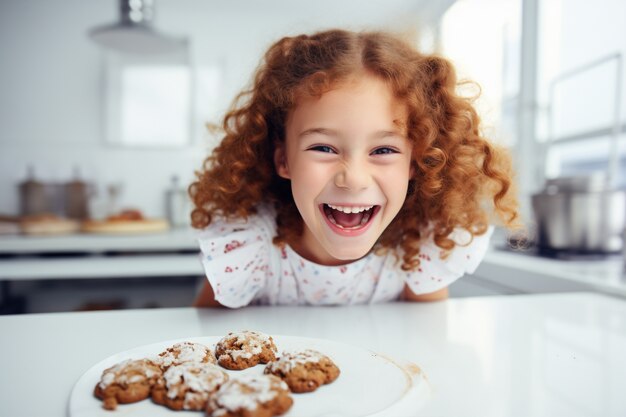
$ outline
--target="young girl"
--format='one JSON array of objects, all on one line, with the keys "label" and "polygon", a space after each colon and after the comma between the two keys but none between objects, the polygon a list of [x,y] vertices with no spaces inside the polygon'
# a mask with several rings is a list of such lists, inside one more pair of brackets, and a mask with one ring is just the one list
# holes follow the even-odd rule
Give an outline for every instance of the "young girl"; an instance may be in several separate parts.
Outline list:
[{"label": "young girl", "polygon": [[390,34],[330,30],[309,36],[285,37],[270,47],[249,91],[241,93],[222,124],[226,133],[189,189],[194,205],[191,224],[201,230],[199,239],[207,280],[194,305],[199,306],[223,305],[234,308],[252,303],[325,305],[381,302],[400,299],[418,301],[446,298],[448,285],[466,273],[473,272],[486,252],[491,231],[490,220],[510,228],[517,224],[517,201],[513,193],[509,155],[479,135],[479,118],[469,99],[458,96],[454,69],[446,59],[420,53]]}]

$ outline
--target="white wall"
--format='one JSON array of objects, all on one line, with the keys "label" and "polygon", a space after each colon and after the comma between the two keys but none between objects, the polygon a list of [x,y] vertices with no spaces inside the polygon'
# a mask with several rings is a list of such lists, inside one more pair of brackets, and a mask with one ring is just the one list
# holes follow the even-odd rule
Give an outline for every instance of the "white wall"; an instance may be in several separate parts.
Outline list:
[{"label": "white wall", "polygon": [[[0,196],[0,214],[17,214],[19,209],[17,184],[26,178],[27,166],[34,165],[38,179],[60,182],[70,180],[74,166],[79,167],[85,179],[100,186],[114,182],[124,182],[124,190],[120,205],[138,207],[151,216],[163,216],[163,193],[172,174],[177,174],[187,184],[193,179],[193,171],[199,168],[212,142],[206,137],[185,148],[174,150],[142,150],[117,148],[105,145],[102,130],[102,55],[97,46],[88,39],[87,33],[90,28],[117,20],[117,0],[3,0],[0,4]],[[399,30],[416,25],[413,13],[381,8],[380,14],[368,9],[328,9],[333,2],[321,0],[316,9],[283,11],[279,6],[292,3],[275,0],[266,8],[254,0],[230,2],[228,6],[200,0],[163,0],[156,3],[156,26],[165,32],[188,35],[191,39],[193,62],[200,65],[215,62],[223,63],[225,71],[219,99],[221,108],[226,109],[234,96],[247,83],[263,52],[270,43],[285,35],[316,30],[323,27],[342,26],[350,28],[383,27]],[[398,1],[399,7],[408,8],[411,1]]]}]

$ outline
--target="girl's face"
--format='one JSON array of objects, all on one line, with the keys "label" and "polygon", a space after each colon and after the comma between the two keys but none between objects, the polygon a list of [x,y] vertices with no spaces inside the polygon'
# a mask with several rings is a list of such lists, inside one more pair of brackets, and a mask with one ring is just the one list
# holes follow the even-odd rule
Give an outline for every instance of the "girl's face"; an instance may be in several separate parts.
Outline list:
[{"label": "girl's face", "polygon": [[319,98],[303,98],[287,117],[285,146],[276,149],[275,158],[278,175],[290,180],[295,203],[304,221],[304,231],[299,242],[290,242],[293,248],[307,259],[323,265],[337,265],[358,259],[366,255],[402,207],[406,196],[411,170],[411,144],[405,136],[406,108],[394,99],[391,91],[384,82],[373,76],[367,75],[324,94]]}]

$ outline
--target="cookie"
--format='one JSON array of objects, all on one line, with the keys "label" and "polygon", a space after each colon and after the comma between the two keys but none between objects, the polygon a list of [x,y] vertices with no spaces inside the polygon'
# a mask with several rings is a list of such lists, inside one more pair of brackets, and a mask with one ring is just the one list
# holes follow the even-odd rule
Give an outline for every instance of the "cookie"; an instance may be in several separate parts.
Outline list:
[{"label": "cookie", "polygon": [[207,417],[270,417],[283,414],[291,408],[293,402],[287,385],[278,378],[272,375],[258,375],[248,374],[232,378],[221,386],[217,392],[210,396],[206,410]]},{"label": "cookie", "polygon": [[202,363],[207,363],[216,364],[217,362],[211,349],[202,344],[190,342],[181,342],[170,347],[160,354],[155,360],[161,367],[164,372],[172,365],[178,365],[189,362]]},{"label": "cookie", "polygon": [[162,374],[160,367],[149,360],[145,359],[138,360],[127,360],[104,370],[100,381],[96,386],[94,390],[94,395],[103,401],[103,407],[109,410],[113,410],[117,408],[118,403],[125,404],[140,401],[149,397],[152,388]]},{"label": "cookie", "polygon": [[322,385],[333,382],[340,375],[340,370],[329,357],[317,351],[311,349],[307,349],[303,351],[293,352],[284,352],[282,356],[276,361],[269,363],[264,370],[264,374],[272,374],[282,379],[289,387],[292,392],[297,393],[312,392]]},{"label": "cookie", "polygon": [[158,379],[152,391],[152,398],[155,403],[164,405],[174,410],[192,410],[201,411],[205,409],[208,401],[209,395],[218,390],[220,386],[228,380],[228,375],[220,368],[214,364],[208,363],[187,362],[170,366],[164,373],[162,377]]},{"label": "cookie", "polygon": [[243,331],[241,332],[230,333],[219,341],[216,346],[216,356],[219,365],[231,370],[242,370],[256,365],[260,363],[264,364],[269,362],[275,360],[277,349],[271,336],[262,333],[250,331]]}]

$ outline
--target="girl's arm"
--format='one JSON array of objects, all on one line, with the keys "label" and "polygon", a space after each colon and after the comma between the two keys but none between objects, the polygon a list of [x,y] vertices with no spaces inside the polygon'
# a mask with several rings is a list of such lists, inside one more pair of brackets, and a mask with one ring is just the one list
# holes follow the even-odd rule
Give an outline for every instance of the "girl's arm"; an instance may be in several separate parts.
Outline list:
[{"label": "girl's arm", "polygon": [[194,307],[220,307],[222,306],[219,302],[215,300],[215,295],[213,290],[211,286],[208,281],[209,280],[204,280],[203,286],[202,286],[201,290],[194,301],[192,305]]},{"label": "girl's arm", "polygon": [[417,295],[413,293],[407,285],[405,285],[402,297],[402,299],[406,301],[417,302],[426,302],[443,300],[448,298],[448,286],[441,289],[431,293],[421,294]]}]

